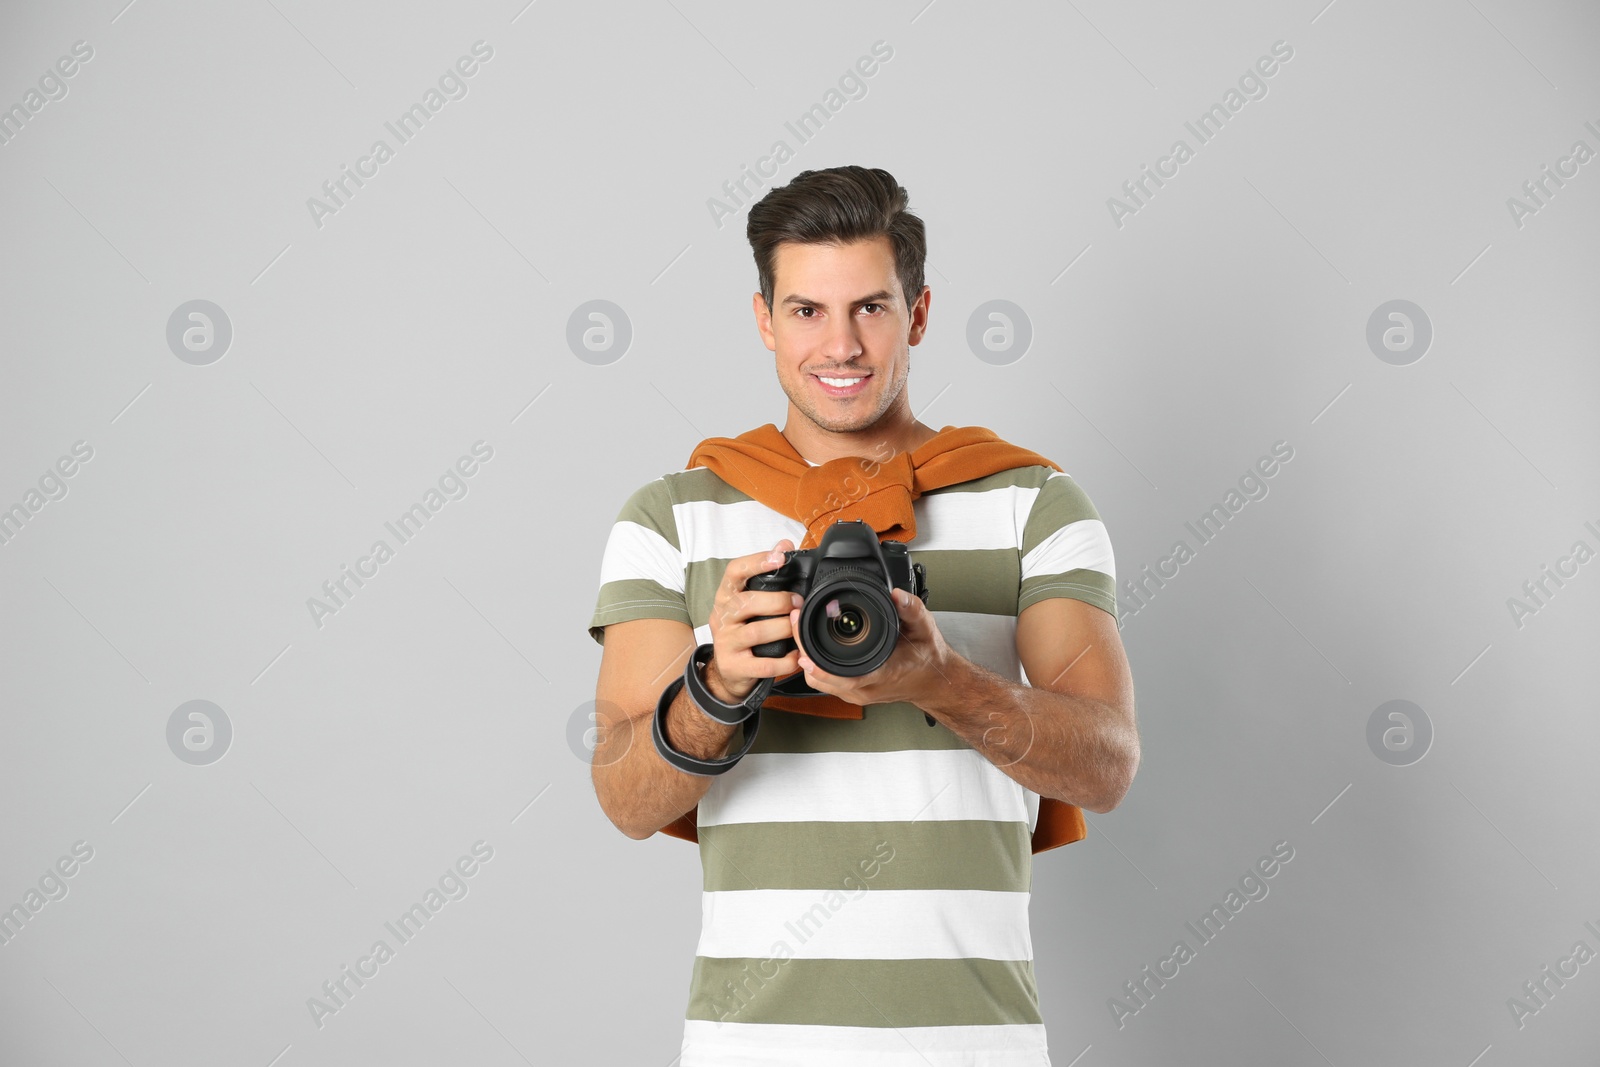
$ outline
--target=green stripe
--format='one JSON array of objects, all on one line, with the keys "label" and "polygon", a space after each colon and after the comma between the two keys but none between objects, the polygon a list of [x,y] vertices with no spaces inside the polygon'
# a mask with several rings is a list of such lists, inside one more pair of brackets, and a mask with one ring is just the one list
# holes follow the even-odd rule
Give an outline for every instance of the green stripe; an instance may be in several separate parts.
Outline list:
[{"label": "green stripe", "polygon": [[636,490],[625,502],[615,521],[630,521],[655,531],[670,543],[674,549],[681,551],[672,505],[672,497],[665,479],[659,477]]},{"label": "green stripe", "polygon": [[764,958],[695,957],[687,1019],[730,1022],[890,1027],[1007,1025],[1042,1024],[1032,961],[999,961],[976,958],[883,960]]},{"label": "green stripe", "polygon": [[[918,551],[912,543],[912,558],[926,567],[930,610],[1015,617],[1032,604],[1056,595],[1077,598],[1116,615],[1116,592],[1109,574],[1086,568],[1021,580],[1021,558],[1064,524],[1100,516],[1085,493],[1069,476],[1051,478],[1052,468],[1036,465],[1001,472],[926,494],[983,492],[1019,486],[1040,489],[1025,525],[1022,548]],[[590,631],[592,637],[603,644],[602,625],[633,618],[671,618],[697,627],[708,620],[717,589],[729,559],[711,558],[688,563],[681,608],[677,595],[646,579],[618,580],[602,588]],[[641,487],[628,500],[618,517],[654,530],[681,551],[672,505],[692,500],[728,504],[753,500],[704,468],[670,473]]]},{"label": "green stripe", "polygon": [[692,626],[689,616],[684,609],[682,595],[667,589],[651,579],[636,578],[615,580],[604,584],[599,591],[597,605],[589,626],[589,633],[596,642],[604,645],[603,627],[613,623],[642,618],[659,618],[679,621]]},{"label": "green stripe", "polygon": [[928,820],[924,821],[784,822],[722,824],[699,829],[705,892],[763,889],[846,889],[856,893],[864,885],[872,889],[907,890],[947,889],[1025,892],[1031,891],[1031,835],[1026,823],[979,820]]},{"label": "green stripe", "polygon": [[723,481],[708,468],[696,468],[691,470],[675,472],[666,476],[670,481],[670,487],[674,503],[709,501],[723,504],[750,501],[754,498]]},{"label": "green stripe", "polygon": [[971,747],[950,729],[937,721],[930,727],[921,709],[907,701],[866,705],[862,719],[837,719],[774,708],[763,709],[757,737],[751,748],[752,753],[888,752],[914,750],[953,750]]},{"label": "green stripe", "polygon": [[1059,528],[1084,519],[1099,519],[1100,515],[1086,494],[1069,475],[1050,479],[1040,490],[1033,504],[1025,526],[1020,552],[1024,557]]},{"label": "green stripe", "polygon": [[1068,597],[1085,601],[1110,613],[1115,617],[1117,613],[1114,585],[1110,576],[1101,571],[1085,568],[1078,568],[1060,574],[1031,576],[1023,581],[1019,600],[1018,613],[1039,601],[1053,597]]},{"label": "green stripe", "polygon": [[1005,616],[1015,616],[1021,574],[1020,557],[1016,548],[917,551],[912,543],[911,559],[924,565],[929,596],[927,603],[929,610],[978,613]]},{"label": "green stripe", "polygon": [[[1014,616],[1021,574],[1020,557],[1015,548],[918,551],[912,543],[911,559],[924,565],[929,593],[928,606],[930,610],[952,611]],[[690,562],[686,567],[685,584],[688,609],[694,620],[708,620],[718,587],[730,559],[714,557]]]}]

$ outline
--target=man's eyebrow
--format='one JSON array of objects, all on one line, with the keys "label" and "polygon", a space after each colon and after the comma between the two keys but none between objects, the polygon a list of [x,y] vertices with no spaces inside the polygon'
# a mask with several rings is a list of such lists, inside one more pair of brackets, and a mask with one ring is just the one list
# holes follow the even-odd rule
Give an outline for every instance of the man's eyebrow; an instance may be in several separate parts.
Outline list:
[{"label": "man's eyebrow", "polygon": [[[881,290],[874,293],[863,296],[851,302],[856,306],[867,303],[890,303],[893,299],[893,294],[885,290]],[[827,307],[822,302],[797,294],[791,294],[783,299],[780,303],[781,307],[794,304]]]}]

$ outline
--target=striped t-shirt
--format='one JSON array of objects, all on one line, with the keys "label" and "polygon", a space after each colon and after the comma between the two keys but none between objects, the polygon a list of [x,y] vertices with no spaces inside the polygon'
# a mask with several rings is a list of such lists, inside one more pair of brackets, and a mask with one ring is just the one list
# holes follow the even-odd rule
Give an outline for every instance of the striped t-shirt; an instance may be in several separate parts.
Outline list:
[{"label": "striped t-shirt", "polygon": [[[1028,910],[1038,794],[1012,779],[942,724],[930,726],[917,706],[903,702],[866,705],[860,721],[765,709],[752,749],[731,769],[713,779],[696,816],[703,872],[702,929],[690,983],[680,1067],[860,1065],[1049,1067],[1033,969]],[[923,493],[914,503],[917,534],[907,548],[926,569],[928,607],[948,644],[958,653],[1013,681],[1024,682],[1015,644],[1016,616],[1047,597],[1076,597],[1116,615],[1114,563],[1108,534],[1090,499],[1069,475],[1035,464]],[[696,643],[711,641],[708,612],[729,559],[803,539],[806,528],[699,467],[667,474],[637,489],[622,507],[607,539],[590,635],[601,643],[605,625],[638,618],[674,618],[692,627]]]}]

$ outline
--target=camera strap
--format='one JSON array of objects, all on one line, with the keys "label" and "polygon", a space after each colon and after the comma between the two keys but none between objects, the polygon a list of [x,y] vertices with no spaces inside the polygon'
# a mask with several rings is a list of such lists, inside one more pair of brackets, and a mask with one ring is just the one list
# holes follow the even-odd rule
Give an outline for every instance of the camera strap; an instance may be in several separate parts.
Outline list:
[{"label": "camera strap", "polygon": [[[752,745],[758,731],[761,706],[773,689],[774,679],[762,678],[744,699],[735,705],[722,702],[707,688],[701,673],[712,657],[714,646],[711,642],[698,645],[687,662],[682,676],[673,680],[662,693],[652,723],[652,736],[657,751],[666,762],[687,773],[703,776],[721,774],[738,762]],[[667,711],[679,690],[687,684],[691,702],[710,718],[726,725],[744,725],[744,743],[738,751],[721,759],[703,760],[672,749],[666,740],[663,726]]]},{"label": "camera strap", "polygon": [[[751,747],[759,729],[759,703],[754,711],[736,722],[743,724],[744,742],[738,751],[719,759],[700,759],[672,749],[665,737],[663,724],[669,707],[685,684],[685,676],[676,678],[663,690],[652,723],[652,736],[655,747],[662,759],[679,770],[698,776],[721,775],[739,761]],[[770,688],[770,679],[766,679],[756,688]],[[687,668],[691,677],[694,669],[692,659]]]}]

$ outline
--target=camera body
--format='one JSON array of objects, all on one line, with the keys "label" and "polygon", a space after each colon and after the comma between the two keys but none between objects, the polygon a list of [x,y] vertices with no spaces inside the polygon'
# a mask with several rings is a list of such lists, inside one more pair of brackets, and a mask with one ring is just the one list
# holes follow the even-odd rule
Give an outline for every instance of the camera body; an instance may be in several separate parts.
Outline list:
[{"label": "camera body", "polygon": [[[816,549],[786,551],[784,564],[747,580],[745,589],[789,591],[803,596],[797,629],[812,659],[821,671],[846,678],[870,674],[890,658],[898,638],[899,620],[891,590],[904,589],[927,603],[928,593],[923,564],[912,561],[905,543],[896,540],[880,541],[874,529],[864,521],[838,520],[826,529]],[[797,648],[792,637],[751,647],[752,654],[777,659]]]}]

